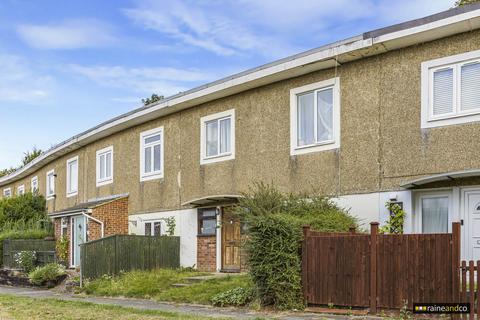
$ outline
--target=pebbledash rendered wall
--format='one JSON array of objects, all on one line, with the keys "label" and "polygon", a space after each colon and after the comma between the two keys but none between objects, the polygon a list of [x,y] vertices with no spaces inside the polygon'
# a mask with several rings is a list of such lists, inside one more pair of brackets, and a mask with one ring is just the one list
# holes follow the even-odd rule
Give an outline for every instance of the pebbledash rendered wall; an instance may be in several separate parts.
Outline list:
[{"label": "pebbledash rendered wall", "polygon": [[[12,187],[13,193],[21,183],[29,190],[31,177],[38,175],[41,194],[45,192],[45,173],[54,168],[56,173],[56,200],[48,200],[49,211],[59,210],[90,199],[117,194],[129,194],[129,214],[135,214],[182,209],[181,204],[195,198],[218,194],[237,194],[248,189],[254,180],[272,182],[284,191],[310,191],[314,189],[326,195],[341,196],[396,191],[402,182],[427,175],[480,167],[480,158],[475,154],[480,147],[480,139],[476,138],[480,129],[480,122],[421,130],[420,123],[421,89],[420,79],[422,62],[433,59],[480,49],[480,31],[473,31],[427,43],[421,44],[344,64],[335,69],[324,70],[257,88],[188,109],[132,128],[95,142],[53,162],[27,178],[1,188]],[[338,76],[341,82],[341,136],[340,149],[295,156],[290,156],[290,89]],[[234,160],[200,166],[200,117],[231,109],[236,109],[236,155]],[[164,179],[140,182],[139,156],[139,136],[142,131],[164,126],[165,162]],[[95,184],[95,151],[113,145],[114,150],[114,183],[97,188]],[[66,199],[65,190],[66,177],[65,168],[67,159],[79,155],[79,191],[77,196]]]}]

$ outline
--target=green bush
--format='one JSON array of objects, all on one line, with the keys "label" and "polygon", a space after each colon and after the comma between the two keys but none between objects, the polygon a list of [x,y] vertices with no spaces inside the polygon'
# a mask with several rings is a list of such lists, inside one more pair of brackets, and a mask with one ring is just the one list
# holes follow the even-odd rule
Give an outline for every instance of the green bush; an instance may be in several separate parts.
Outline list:
[{"label": "green bush", "polygon": [[49,281],[56,281],[60,277],[66,274],[65,267],[56,263],[51,263],[41,267],[38,267],[29,273],[30,282],[36,285],[43,285]]},{"label": "green bush", "polygon": [[245,306],[251,302],[254,298],[254,294],[253,289],[249,288],[238,287],[233,289],[220,293],[212,297],[211,301],[213,306],[218,306],[222,307],[227,306]]},{"label": "green bush", "polygon": [[5,223],[14,223],[18,221],[29,221],[33,220],[36,221],[46,219],[46,202],[43,196],[31,193],[26,193],[22,195],[9,198],[4,198],[0,200],[0,227],[2,230]]},{"label": "green bush", "polygon": [[304,307],[301,282],[301,243],[303,238],[302,225],[310,225],[313,230],[334,232],[339,231],[348,231],[349,227],[357,226],[357,220],[345,210],[340,208],[328,198],[316,195],[298,194],[283,194],[272,186],[258,183],[240,199],[236,212],[246,224],[248,229],[248,235],[245,245],[247,252],[249,270],[259,298],[262,305],[272,305],[279,309],[300,309]]},{"label": "green bush", "polygon": [[32,271],[35,267],[37,258],[36,253],[35,251],[21,251],[17,253],[16,253],[14,257],[16,264],[21,267],[24,271],[28,273]]}]

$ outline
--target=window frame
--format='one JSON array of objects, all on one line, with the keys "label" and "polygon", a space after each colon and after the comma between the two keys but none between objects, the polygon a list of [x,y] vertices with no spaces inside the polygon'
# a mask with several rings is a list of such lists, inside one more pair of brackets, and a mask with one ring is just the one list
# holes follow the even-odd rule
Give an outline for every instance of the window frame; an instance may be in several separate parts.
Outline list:
[{"label": "window frame", "polygon": [[[217,232],[217,227],[215,229],[215,232],[211,233],[202,233],[202,222],[205,220],[214,220],[216,225],[217,226],[217,222],[218,210],[217,208],[211,208],[204,208],[198,209],[197,214],[197,235],[200,236],[216,236]],[[215,215],[212,217],[204,217],[203,215],[204,211],[212,211],[210,210],[215,210]]]},{"label": "window frame", "polygon": [[[31,183],[30,188],[31,186],[31,192],[34,193],[39,191],[39,183],[38,176],[35,176],[31,178]],[[36,187],[34,187],[34,182],[35,180]]]},{"label": "window frame", "polygon": [[[55,198],[56,193],[55,192],[55,170],[53,169],[46,173],[46,189],[45,193],[46,197],[46,200],[50,200],[54,198]],[[53,177],[52,182],[53,180],[53,184],[52,188],[50,188],[49,183],[49,176],[52,175]],[[51,193],[50,195],[49,190],[52,189],[53,193]]]},{"label": "window frame", "polygon": [[[113,183],[114,175],[114,152],[113,145],[96,151],[96,185],[97,187],[107,185]],[[111,153],[111,159],[110,163],[111,167],[111,175],[110,177],[106,177],[102,179],[100,177],[100,167],[101,163],[100,162],[101,156],[110,153]],[[105,170],[106,168],[106,161],[105,163]]]},{"label": "window frame", "polygon": [[17,187],[17,196],[25,194],[25,185],[21,185]]},{"label": "window frame", "polygon": [[[70,220],[69,217],[61,217],[60,220],[60,229],[61,237],[63,237],[67,234]],[[64,232],[64,229],[66,229],[66,232]]]},{"label": "window frame", "polygon": [[[155,223],[159,223],[160,225],[160,234],[157,236],[160,236],[162,235],[163,227],[162,220],[157,219],[155,220],[144,220],[144,222],[143,235],[148,236],[156,236],[154,233],[155,229]],[[150,223],[150,234],[148,235],[145,234],[145,230],[147,222],[149,225]]]},{"label": "window frame", "polygon": [[[147,181],[156,179],[160,179],[164,177],[164,127],[162,126],[157,128],[146,131],[140,133],[140,181]],[[149,173],[145,173],[145,147],[152,147],[152,153],[154,145],[160,145],[160,170],[155,171],[155,170]],[[160,135],[160,142],[156,143],[145,144],[145,139],[156,135]],[[152,161],[152,165],[154,168],[154,164]]]},{"label": "window frame", "polygon": [[[78,195],[79,181],[78,182],[79,176],[79,158],[80,157],[76,156],[72,158],[71,158],[66,161],[66,194],[67,198],[72,197]],[[76,190],[69,190],[71,182],[70,170],[69,166],[74,162],[76,162],[76,177],[77,175],[76,182]]]},{"label": "window frame", "polygon": [[[337,77],[314,83],[291,89],[290,92],[290,155],[299,155],[308,153],[326,151],[340,148],[340,114],[341,110],[340,91],[340,78],[338,77]],[[332,131],[333,135],[333,139],[308,145],[298,146],[298,96],[312,92],[316,92],[325,90],[331,88],[333,91],[333,127]],[[317,139],[317,120],[315,115],[315,139]],[[317,96],[315,95],[314,103],[315,109],[315,114],[317,111]]]},{"label": "window frame", "polygon": [[[236,159],[235,158],[235,109],[231,109],[229,110],[201,117],[200,122],[201,131],[200,134],[200,163],[201,165]],[[221,120],[230,118],[230,152],[219,153],[213,156],[207,156],[206,151],[207,144],[206,125],[209,122],[216,121],[220,122]],[[217,142],[220,146],[220,137]]]},{"label": "window frame", "polygon": [[[461,67],[476,62],[480,63],[480,50],[473,51],[422,62],[421,67],[421,128],[429,128],[480,121],[480,102],[478,110],[461,110]],[[440,115],[433,115],[433,82],[434,72],[453,68],[453,101],[452,112]]]},{"label": "window frame", "polygon": [[415,228],[416,232],[422,234],[423,226],[422,215],[423,217],[422,208],[422,202],[424,199],[443,198],[448,198],[448,219],[447,224],[448,228],[447,232],[451,233],[451,227],[453,219],[453,193],[449,190],[445,190],[441,191],[418,192],[415,196],[415,211],[414,220]]},{"label": "window frame", "polygon": [[[12,194],[11,187],[7,188],[4,188],[3,191],[3,197],[6,198],[11,198],[12,196]],[[10,194],[6,195],[7,191]]]}]

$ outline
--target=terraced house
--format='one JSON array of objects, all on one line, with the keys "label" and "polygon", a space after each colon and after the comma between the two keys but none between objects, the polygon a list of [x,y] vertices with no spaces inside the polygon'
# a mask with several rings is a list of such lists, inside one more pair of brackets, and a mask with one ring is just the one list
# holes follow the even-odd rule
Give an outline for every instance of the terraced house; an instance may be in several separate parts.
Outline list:
[{"label": "terraced house", "polygon": [[153,235],[166,233],[166,218],[176,218],[176,232],[181,238],[181,264],[205,270],[239,271],[242,261],[239,244],[242,227],[231,215],[229,208],[254,181],[272,182],[282,190],[295,192],[316,190],[333,197],[365,223],[385,220],[388,214],[385,204],[388,200],[400,202],[407,213],[406,232],[433,233],[448,232],[452,221],[462,221],[462,256],[467,259],[480,259],[480,63],[480,4],[453,9],[431,16],[369,32],[293,56],[213,82],[119,116],[61,143],[15,173],[0,179],[1,196],[8,197],[35,189],[48,198],[48,210],[55,220],[57,236],[66,235],[71,239],[71,266],[79,265],[78,243],[115,233],[129,233]]}]

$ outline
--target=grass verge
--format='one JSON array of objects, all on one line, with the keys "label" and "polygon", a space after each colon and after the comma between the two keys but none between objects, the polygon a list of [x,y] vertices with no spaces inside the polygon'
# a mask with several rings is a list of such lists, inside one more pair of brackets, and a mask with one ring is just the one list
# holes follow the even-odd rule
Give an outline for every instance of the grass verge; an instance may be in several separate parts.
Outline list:
[{"label": "grass verge", "polygon": [[62,320],[92,319],[139,320],[161,319],[172,320],[204,320],[213,318],[198,316],[193,316],[175,313],[152,310],[144,310],[107,305],[100,305],[86,302],[68,301],[53,299],[38,299],[8,295],[0,295],[0,319],[33,320],[41,320],[45,319]]},{"label": "grass verge", "polygon": [[91,295],[104,296],[117,296],[141,298],[154,299],[160,301],[165,301],[187,303],[210,304],[211,298],[217,294],[239,287],[250,288],[252,284],[248,275],[234,275],[191,284],[185,287],[171,287],[175,283],[185,283],[187,277],[202,275],[206,274],[193,271],[177,270],[159,269],[151,271],[138,271],[128,272],[116,277],[106,277],[88,282],[85,286],[84,292]]}]

